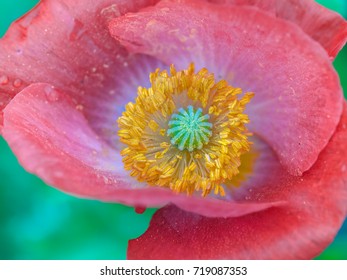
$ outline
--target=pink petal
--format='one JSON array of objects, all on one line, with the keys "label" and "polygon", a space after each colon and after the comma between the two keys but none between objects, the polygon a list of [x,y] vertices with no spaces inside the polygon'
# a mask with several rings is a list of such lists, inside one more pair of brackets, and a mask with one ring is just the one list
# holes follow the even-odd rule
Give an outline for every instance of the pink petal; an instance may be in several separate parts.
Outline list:
[{"label": "pink petal", "polygon": [[[284,204],[281,200],[266,202],[251,201],[247,203],[213,198],[204,199],[199,196],[189,197],[184,194],[176,195],[169,190],[153,187],[149,187],[131,178],[128,172],[124,171],[119,152],[100,138],[90,127],[85,117],[69,96],[48,84],[32,84],[16,95],[4,111],[4,120],[3,135],[24,168],[42,178],[46,183],[64,191],[78,196],[122,203],[139,207],[156,207],[174,203],[186,210],[212,217],[221,217],[240,216]],[[268,165],[270,161],[266,154],[270,149],[260,148],[264,155],[256,166]]]},{"label": "pink petal", "polygon": [[275,207],[259,212],[235,218],[210,218],[183,211],[174,206],[168,206],[161,209],[153,216],[150,226],[146,233],[137,239],[130,241],[128,252],[128,259],[309,259],[319,254],[333,239],[347,214],[347,151],[345,147],[347,140],[347,112],[346,107],[339,125],[333,137],[315,164],[301,179],[289,176],[278,185],[269,185],[267,189],[262,188],[252,199],[260,201],[268,201],[274,199],[285,199],[289,203],[285,206]]},{"label": "pink petal", "polygon": [[111,34],[132,52],[149,54],[169,64],[173,63],[180,68],[186,68],[191,61],[196,63],[196,68],[206,67],[216,74],[216,78],[226,78],[232,85],[241,87],[244,91],[254,91],[255,97],[247,108],[251,120],[250,129],[265,139],[275,150],[281,162],[291,174],[299,175],[310,168],[328,142],[333,133],[341,115],[343,95],[338,78],[324,49],[295,26],[287,21],[275,18],[257,9],[247,7],[227,6],[209,4],[198,1],[185,1],[175,2],[165,1],[134,14],[128,14],[113,20],[110,24]]},{"label": "pink petal", "polygon": [[155,3],[159,0],[103,0],[99,1],[87,0],[82,1],[64,0],[43,0],[31,11],[13,24],[4,37],[0,41],[0,130],[2,126],[2,110],[15,95],[27,85],[36,82],[46,82],[52,84],[72,96],[78,103],[84,107],[87,118],[93,118],[96,100],[103,96],[114,93],[123,76],[117,78],[117,74],[137,59],[129,55],[109,34],[107,27],[109,20],[127,12],[136,11],[141,8]]},{"label": "pink petal", "polygon": [[209,0],[209,2],[231,5],[253,6],[270,13],[275,17],[287,20],[299,26],[306,33],[323,46],[326,50],[330,57],[334,58],[342,48],[346,42],[347,38],[347,22],[338,14],[320,5],[312,0],[288,0],[284,1],[272,0]]}]

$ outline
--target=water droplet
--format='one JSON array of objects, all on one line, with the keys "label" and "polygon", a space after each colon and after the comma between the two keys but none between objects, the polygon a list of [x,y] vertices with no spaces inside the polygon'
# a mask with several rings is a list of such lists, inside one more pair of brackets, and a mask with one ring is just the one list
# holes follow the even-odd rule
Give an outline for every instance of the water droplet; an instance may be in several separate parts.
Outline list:
[{"label": "water droplet", "polygon": [[128,67],[128,62],[125,62],[123,63],[124,67]]},{"label": "water droplet", "polygon": [[103,180],[105,184],[110,184],[111,183],[108,177],[104,176],[103,175]]},{"label": "water droplet", "polygon": [[54,171],[53,175],[55,176],[53,177],[60,178],[64,177],[64,173],[60,171]]},{"label": "water droplet", "polygon": [[21,49],[16,49],[16,53],[19,55],[21,55],[23,52],[23,50]]},{"label": "water droplet", "polygon": [[105,76],[103,74],[99,73],[95,73],[94,75],[93,73],[93,78],[99,80],[101,82],[105,80]]},{"label": "water droplet", "polygon": [[81,111],[83,111],[84,107],[84,106],[80,104],[76,106],[76,110]]},{"label": "water droplet", "polygon": [[111,96],[115,94],[117,92],[115,90],[111,90],[107,93],[109,93],[110,96],[111,94]]},{"label": "water droplet", "polygon": [[135,206],[135,208],[134,209],[137,214],[143,214],[145,212],[146,208],[147,207],[139,206]]},{"label": "water droplet", "polygon": [[293,96],[297,95],[296,94],[296,92],[294,88],[290,86],[289,87],[289,88],[291,92],[289,93]]},{"label": "water droplet", "polygon": [[17,88],[18,88],[22,85],[22,81],[19,79],[15,79],[13,83],[13,86]]},{"label": "water droplet", "polygon": [[71,41],[75,41],[82,37],[86,30],[84,28],[84,24],[80,21],[76,19],[74,19],[74,25],[69,37],[69,38]]},{"label": "water droplet", "polygon": [[8,76],[4,75],[0,76],[0,85],[4,85],[8,84],[9,80]]},{"label": "water droplet", "polygon": [[95,68],[94,66],[91,70],[92,73],[95,73],[97,70],[96,66]]},{"label": "water droplet", "polygon": [[347,166],[346,165],[342,165],[341,170],[342,172],[346,172],[347,168]]},{"label": "water droplet", "polygon": [[105,63],[104,65],[103,63],[103,67],[106,69],[110,67],[110,65]]},{"label": "water droplet", "polygon": [[264,64],[262,62],[258,61],[258,64],[260,68],[264,68]]},{"label": "water droplet", "polygon": [[107,7],[102,9],[100,13],[101,13],[102,17],[107,19],[110,20],[110,19],[115,18],[121,16],[121,14],[118,5],[114,4],[111,5]]},{"label": "water droplet", "polygon": [[45,91],[46,97],[48,101],[53,102],[55,102],[59,100],[60,96],[59,92],[56,91],[53,86],[48,86],[44,89]]}]

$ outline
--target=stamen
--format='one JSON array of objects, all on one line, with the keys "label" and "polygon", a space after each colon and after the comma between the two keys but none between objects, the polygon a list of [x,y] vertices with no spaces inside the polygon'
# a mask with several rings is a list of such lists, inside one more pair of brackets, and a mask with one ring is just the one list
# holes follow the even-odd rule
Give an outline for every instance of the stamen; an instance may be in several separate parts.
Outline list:
[{"label": "stamen", "polygon": [[207,196],[211,191],[222,196],[226,193],[222,184],[232,182],[232,178],[239,173],[240,157],[250,150],[249,133],[245,125],[249,122],[248,116],[243,113],[246,105],[252,98],[253,93],[246,93],[240,98],[236,97],[242,93],[241,89],[232,87],[224,79],[216,83],[213,74],[204,69],[195,74],[193,64],[186,70],[178,71],[171,65],[170,72],[157,70],[149,75],[152,87],[147,89],[139,87],[136,102],[127,104],[126,109],[118,120],[120,141],[126,145],[121,152],[125,169],[130,171],[130,175],[152,186],[158,186],[170,189],[177,193],[184,192],[190,195],[196,192],[201,192],[202,196]]}]

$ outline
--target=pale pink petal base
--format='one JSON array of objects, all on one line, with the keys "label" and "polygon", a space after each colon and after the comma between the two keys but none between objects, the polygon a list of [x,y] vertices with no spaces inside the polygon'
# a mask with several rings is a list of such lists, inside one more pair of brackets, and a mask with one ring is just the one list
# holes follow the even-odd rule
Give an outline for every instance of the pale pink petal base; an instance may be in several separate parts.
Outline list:
[{"label": "pale pink petal base", "polygon": [[129,242],[128,259],[293,259],[309,259],[314,257],[318,254],[331,242],[342,223],[347,213],[347,151],[345,147],[347,140],[347,111],[345,106],[343,116],[335,134],[313,167],[301,178],[289,177],[280,184],[257,189],[251,194],[250,199],[256,201],[266,201],[280,199],[284,199],[288,201],[287,205],[272,208],[240,217],[230,218],[210,218],[187,212],[173,206],[168,206],[161,209],[153,216],[150,226],[146,233],[140,237]]}]

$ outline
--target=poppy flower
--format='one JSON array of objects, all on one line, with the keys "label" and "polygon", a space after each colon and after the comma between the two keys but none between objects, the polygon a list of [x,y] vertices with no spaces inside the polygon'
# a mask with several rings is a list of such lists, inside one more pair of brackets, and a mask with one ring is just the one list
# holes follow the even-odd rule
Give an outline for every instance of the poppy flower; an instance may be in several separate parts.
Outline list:
[{"label": "poppy flower", "polygon": [[331,62],[347,40],[347,24],[340,16],[311,1],[298,0],[278,1],[224,0],[217,1],[176,0],[167,1],[145,0],[134,1],[106,0],[98,1],[44,0],[29,13],[14,23],[0,43],[0,115],[1,133],[25,169],[39,176],[47,183],[63,191],[78,196],[140,207],[162,207],[153,217],[149,228],[145,234],[129,243],[128,259],[305,259],[314,257],[332,241],[347,214],[347,152],[344,146],[347,139],[347,111],[337,73],[333,69]]}]

